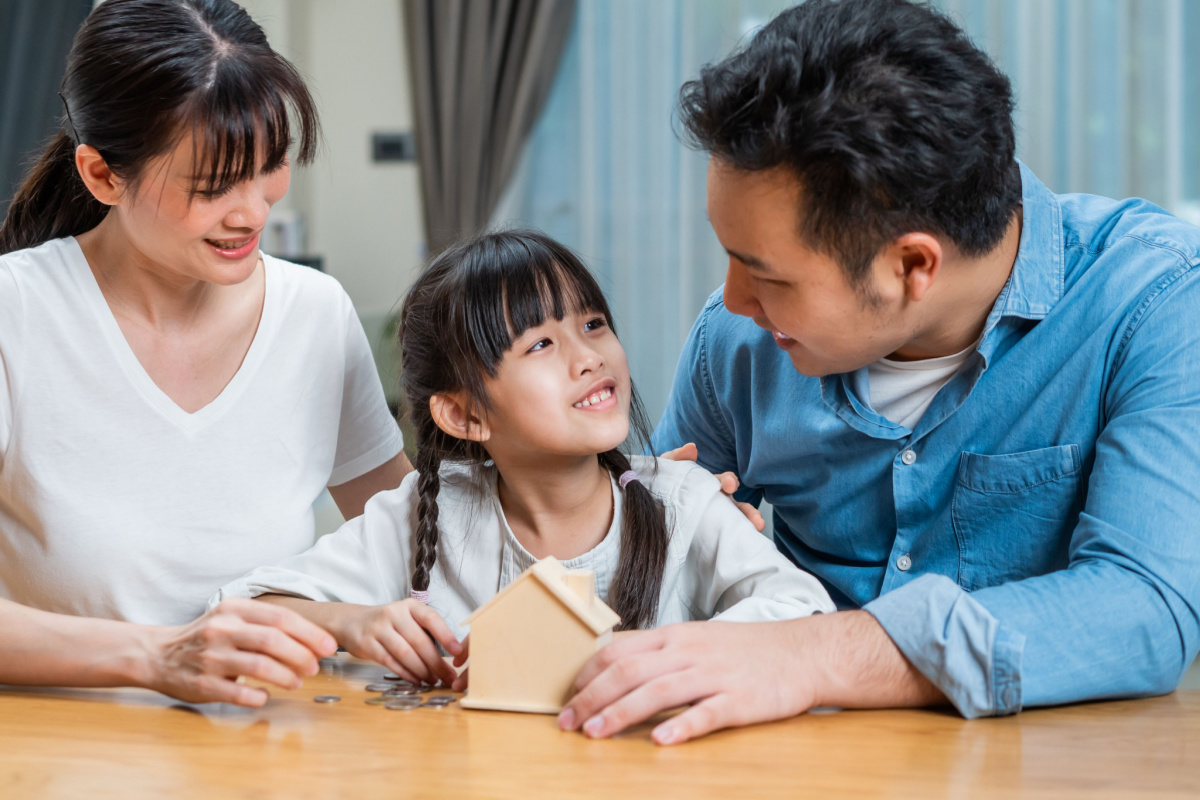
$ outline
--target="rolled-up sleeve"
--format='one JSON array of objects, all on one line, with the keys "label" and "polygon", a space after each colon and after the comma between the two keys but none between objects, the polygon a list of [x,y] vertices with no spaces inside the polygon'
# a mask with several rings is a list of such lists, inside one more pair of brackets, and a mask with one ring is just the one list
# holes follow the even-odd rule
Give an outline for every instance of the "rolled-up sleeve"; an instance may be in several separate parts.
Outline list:
[{"label": "rolled-up sleeve", "polygon": [[924,575],[866,605],[911,663],[931,680],[966,717],[1010,713],[1029,707],[1097,699],[1162,694],[1175,688],[1200,647],[1200,378],[1200,328],[1194,321],[1200,308],[1200,270],[1193,266],[1165,279],[1138,308],[1121,334],[1103,402],[1105,424],[1098,438],[1084,508],[1073,531],[1066,569],[967,593],[948,577]]}]

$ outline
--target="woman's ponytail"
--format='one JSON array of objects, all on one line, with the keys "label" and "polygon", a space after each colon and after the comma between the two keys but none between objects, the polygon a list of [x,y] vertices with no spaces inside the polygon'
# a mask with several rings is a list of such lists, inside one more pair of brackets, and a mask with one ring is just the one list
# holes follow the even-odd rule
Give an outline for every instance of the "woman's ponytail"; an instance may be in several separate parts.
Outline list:
[{"label": "woman's ponytail", "polygon": [[[654,627],[657,620],[658,605],[667,558],[670,535],[664,506],[649,490],[639,478],[627,482],[624,491],[621,543],[617,569],[609,590],[609,604],[621,618],[620,630],[634,630]],[[615,449],[598,455],[600,462],[616,480],[632,469],[629,460],[621,451]]]},{"label": "woman's ponytail", "polygon": [[0,230],[0,255],[39,245],[52,239],[80,234],[93,228],[103,220],[109,208],[96,200],[79,177],[75,164],[75,144],[65,131],[59,131],[50,142],[14,196]]}]

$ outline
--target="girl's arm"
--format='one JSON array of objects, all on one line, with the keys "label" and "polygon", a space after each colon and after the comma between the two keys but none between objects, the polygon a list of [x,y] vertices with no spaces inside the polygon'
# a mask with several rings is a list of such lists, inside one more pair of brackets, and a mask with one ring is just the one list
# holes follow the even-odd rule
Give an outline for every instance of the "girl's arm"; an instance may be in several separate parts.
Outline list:
[{"label": "girl's arm", "polygon": [[0,645],[0,683],[48,686],[101,687],[130,686],[149,688],[188,702],[227,702],[260,707],[269,697],[265,690],[237,683],[239,675],[254,678],[289,690],[299,687],[302,676],[316,674],[319,658],[333,653],[337,646],[328,634],[293,612],[240,600],[227,601],[187,626],[151,626],[49,613],[0,599],[0,630],[6,632]]},{"label": "girl's arm", "polygon": [[698,619],[718,618],[723,621],[765,621],[798,618],[818,612],[830,613],[837,611],[827,591],[814,576],[796,567],[779,552],[771,540],[759,533],[738,508],[722,494],[718,480],[697,470],[690,473],[682,488],[678,509],[700,509],[691,513],[691,524],[695,525],[680,584],[685,600]]}]

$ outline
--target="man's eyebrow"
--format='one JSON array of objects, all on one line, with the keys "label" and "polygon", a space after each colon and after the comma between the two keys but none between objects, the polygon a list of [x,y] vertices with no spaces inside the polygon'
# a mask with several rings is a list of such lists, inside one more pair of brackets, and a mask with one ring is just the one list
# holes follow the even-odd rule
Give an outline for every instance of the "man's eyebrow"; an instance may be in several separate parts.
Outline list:
[{"label": "man's eyebrow", "polygon": [[771,273],[772,271],[769,266],[759,259],[752,256],[726,249],[726,252],[732,257],[743,263],[749,269],[760,272]]}]

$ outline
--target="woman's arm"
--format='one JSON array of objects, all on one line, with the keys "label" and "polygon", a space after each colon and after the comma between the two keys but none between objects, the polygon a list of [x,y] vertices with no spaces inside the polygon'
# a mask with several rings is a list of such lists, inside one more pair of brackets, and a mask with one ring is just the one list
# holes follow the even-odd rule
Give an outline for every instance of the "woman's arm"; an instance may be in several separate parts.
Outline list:
[{"label": "woman's arm", "polygon": [[392,459],[380,466],[356,478],[339,485],[329,487],[329,491],[346,521],[352,519],[362,514],[367,501],[379,492],[397,488],[405,476],[414,469],[406,456],[402,451]]},{"label": "woman's arm", "polygon": [[241,675],[288,689],[299,687],[302,676],[316,674],[319,657],[331,655],[337,647],[331,636],[290,610],[232,598],[186,626],[151,626],[49,613],[0,599],[0,683],[48,686],[100,687],[131,686],[149,688],[188,702],[227,702],[260,707],[269,698],[266,690],[237,683]]}]

